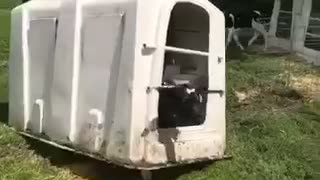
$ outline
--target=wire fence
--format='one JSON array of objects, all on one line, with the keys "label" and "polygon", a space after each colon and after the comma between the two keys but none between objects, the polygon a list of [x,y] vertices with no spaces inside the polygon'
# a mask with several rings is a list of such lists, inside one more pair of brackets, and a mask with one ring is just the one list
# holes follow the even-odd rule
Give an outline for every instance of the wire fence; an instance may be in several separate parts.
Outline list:
[{"label": "wire fence", "polygon": [[277,29],[276,36],[280,38],[290,39],[291,35],[292,19],[292,11],[290,11],[280,10],[277,24]]},{"label": "wire fence", "polygon": [[306,35],[305,43],[305,47],[319,51],[320,51],[320,18],[314,17],[310,17],[309,20],[309,24]]}]

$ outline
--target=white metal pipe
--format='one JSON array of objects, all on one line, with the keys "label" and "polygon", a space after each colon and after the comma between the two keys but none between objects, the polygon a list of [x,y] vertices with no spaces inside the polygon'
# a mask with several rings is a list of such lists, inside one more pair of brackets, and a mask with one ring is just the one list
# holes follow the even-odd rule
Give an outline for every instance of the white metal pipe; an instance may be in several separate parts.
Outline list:
[{"label": "white metal pipe", "polygon": [[207,52],[205,52],[193,50],[186,49],[173,47],[169,46],[165,46],[165,48],[164,48],[166,51],[179,53],[184,54],[196,55],[203,56],[207,56],[205,57],[209,56],[209,53]]}]

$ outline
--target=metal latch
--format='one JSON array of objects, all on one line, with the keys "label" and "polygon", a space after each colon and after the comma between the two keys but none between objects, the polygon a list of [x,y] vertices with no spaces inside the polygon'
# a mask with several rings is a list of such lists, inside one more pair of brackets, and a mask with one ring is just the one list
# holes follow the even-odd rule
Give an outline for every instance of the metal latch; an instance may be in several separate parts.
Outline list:
[{"label": "metal latch", "polygon": [[[218,94],[222,97],[224,95],[224,91],[222,90],[213,90],[203,89],[198,90],[192,89],[190,87],[190,90],[190,91],[195,92],[199,94]],[[152,90],[156,90],[158,91],[166,89],[170,89],[181,88],[182,86],[166,85],[162,86],[152,87],[148,86],[146,91],[148,95]],[[189,88],[187,88],[185,89],[189,89]]]},{"label": "metal latch", "polygon": [[199,93],[206,94],[218,94],[222,97],[224,95],[224,91],[222,90],[204,90]]}]

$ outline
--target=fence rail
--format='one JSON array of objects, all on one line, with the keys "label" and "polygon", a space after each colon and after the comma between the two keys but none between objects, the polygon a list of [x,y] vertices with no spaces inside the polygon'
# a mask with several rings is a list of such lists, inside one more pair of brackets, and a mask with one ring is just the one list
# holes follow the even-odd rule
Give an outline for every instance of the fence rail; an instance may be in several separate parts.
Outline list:
[{"label": "fence rail", "polygon": [[306,34],[306,38],[304,43],[305,45],[305,47],[310,48],[315,50],[320,51],[320,18],[316,17],[311,17],[310,15],[309,19],[309,23],[308,28]]},{"label": "fence rail", "polygon": [[289,39],[290,39],[291,35],[292,16],[292,12],[291,11],[279,10],[280,13],[278,17],[277,26],[276,36],[280,38]]},{"label": "fence rail", "polygon": [[320,18],[312,17],[310,17],[309,20],[315,21],[319,21],[320,23]]},{"label": "fence rail", "polygon": [[282,13],[287,14],[292,14],[292,11],[288,11],[281,10],[278,12]]}]

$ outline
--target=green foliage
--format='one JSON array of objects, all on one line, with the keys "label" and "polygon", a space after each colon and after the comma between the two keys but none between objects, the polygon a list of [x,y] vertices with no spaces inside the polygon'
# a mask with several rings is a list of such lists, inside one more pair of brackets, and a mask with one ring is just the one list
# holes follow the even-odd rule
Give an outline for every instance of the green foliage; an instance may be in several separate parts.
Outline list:
[{"label": "green foliage", "polygon": [[8,10],[4,10],[0,9],[0,38],[5,39],[9,39],[10,31],[10,11]]},{"label": "green foliage", "polygon": [[0,180],[25,180],[30,179],[34,180],[55,179],[63,180],[76,179],[75,176],[71,175],[67,170],[59,169],[56,167],[50,165],[49,161],[37,155],[31,150],[29,149],[27,144],[24,139],[16,134],[11,130],[7,128],[0,124]]},{"label": "green foliage", "polygon": [[9,44],[8,40],[4,40],[0,38],[0,102],[7,102],[8,100],[8,64]]},{"label": "green foliage", "polygon": [[22,0],[0,0],[0,39],[4,39],[2,38],[8,39],[10,34],[10,13],[11,9],[12,9],[20,4],[21,4]]},{"label": "green foliage", "polygon": [[11,9],[15,7],[21,3],[23,1],[21,0],[1,0],[0,3],[0,9]]}]

